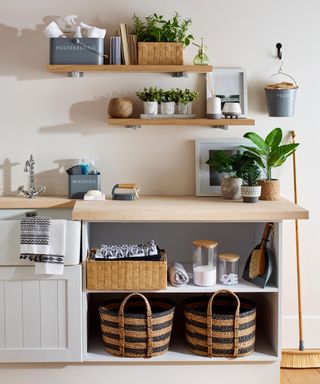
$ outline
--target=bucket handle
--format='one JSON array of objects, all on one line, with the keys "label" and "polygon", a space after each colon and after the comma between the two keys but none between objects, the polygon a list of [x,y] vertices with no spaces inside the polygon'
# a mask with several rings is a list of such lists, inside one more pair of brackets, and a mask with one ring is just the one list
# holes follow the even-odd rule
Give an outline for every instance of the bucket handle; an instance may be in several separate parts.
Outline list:
[{"label": "bucket handle", "polygon": [[95,49],[81,42],[79,38],[74,38],[73,40],[72,38],[72,43],[73,43],[82,47],[86,49],[87,50],[91,51],[104,58],[108,58],[108,55],[106,55],[102,54]]},{"label": "bucket handle", "polygon": [[292,81],[293,80],[295,87],[298,88],[297,82],[296,82],[295,78],[288,74],[281,71],[278,72],[270,76],[270,78],[275,77],[273,76],[281,75],[289,77]]},{"label": "bucket handle", "polygon": [[213,346],[212,339],[213,335],[212,328],[212,307],[213,301],[215,297],[222,294],[226,294],[234,297],[237,301],[237,305],[235,314],[234,319],[234,344],[233,357],[236,358],[238,354],[239,346],[239,327],[240,305],[240,301],[237,295],[231,291],[224,289],[217,291],[210,297],[207,308],[207,346],[208,352],[207,350],[208,357],[213,357]]},{"label": "bucket handle", "polygon": [[147,350],[146,357],[148,358],[152,357],[152,341],[153,343],[152,334],[152,310],[149,302],[147,298],[143,295],[139,293],[132,293],[125,297],[120,306],[119,313],[119,333],[120,353],[123,357],[125,353],[125,319],[124,312],[125,306],[128,300],[134,296],[138,296],[143,299],[145,303],[147,316],[146,320],[147,330]]}]

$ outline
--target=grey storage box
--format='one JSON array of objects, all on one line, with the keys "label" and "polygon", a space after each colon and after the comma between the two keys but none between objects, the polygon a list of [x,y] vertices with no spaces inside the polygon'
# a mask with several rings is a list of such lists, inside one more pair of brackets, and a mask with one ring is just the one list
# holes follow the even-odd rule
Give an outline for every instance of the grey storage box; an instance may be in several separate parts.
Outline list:
[{"label": "grey storage box", "polygon": [[104,65],[104,38],[50,38],[50,64],[71,64],[98,65],[96,64]]},{"label": "grey storage box", "polygon": [[85,193],[90,190],[101,190],[101,184],[100,175],[69,175],[69,198],[74,199],[83,199]]}]

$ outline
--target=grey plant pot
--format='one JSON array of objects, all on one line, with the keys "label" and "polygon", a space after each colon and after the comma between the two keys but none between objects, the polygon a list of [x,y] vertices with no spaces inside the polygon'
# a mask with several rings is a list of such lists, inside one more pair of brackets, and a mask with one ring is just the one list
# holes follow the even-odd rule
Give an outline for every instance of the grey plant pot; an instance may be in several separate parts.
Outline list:
[{"label": "grey plant pot", "polygon": [[241,194],[245,203],[254,203],[258,202],[259,198],[261,194],[261,186],[251,186],[243,185],[241,188]]}]

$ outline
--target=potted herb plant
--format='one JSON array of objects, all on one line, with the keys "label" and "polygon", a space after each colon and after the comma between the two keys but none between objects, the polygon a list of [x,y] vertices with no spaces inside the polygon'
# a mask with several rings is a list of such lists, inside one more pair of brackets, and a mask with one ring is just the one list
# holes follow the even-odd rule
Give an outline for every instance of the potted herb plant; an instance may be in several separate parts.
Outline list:
[{"label": "potted herb plant", "polygon": [[171,89],[166,91],[161,90],[160,99],[161,103],[160,106],[161,114],[172,115],[175,113],[176,89]]},{"label": "potted herb plant", "polygon": [[193,35],[188,32],[189,28],[192,22],[191,18],[182,19],[178,12],[176,12],[171,19],[165,19],[163,15],[159,15],[155,13],[142,19],[134,14],[133,18],[134,34],[137,35],[138,47],[138,64],[143,65],[171,64],[182,65],[183,63],[183,48],[189,45],[193,39]]},{"label": "potted herb plant", "polygon": [[265,139],[253,132],[248,132],[243,136],[250,140],[256,147],[241,146],[247,151],[245,153],[255,160],[265,174],[266,178],[258,181],[262,188],[260,200],[280,200],[280,180],[272,178],[272,169],[281,166],[286,161],[288,157],[294,153],[299,144],[297,143],[285,144],[281,144],[283,136],[281,128],[275,128],[267,135]]},{"label": "potted herb plant", "polygon": [[242,179],[239,175],[242,168],[248,157],[242,154],[238,153],[229,155],[222,150],[220,151],[215,151],[213,155],[206,163],[210,166],[217,172],[222,174],[225,176],[221,182],[221,190],[222,196],[226,199],[230,199],[232,200],[241,198],[241,191]]},{"label": "potted herb plant", "polygon": [[192,114],[192,102],[198,99],[199,95],[199,92],[186,89],[185,90],[177,89],[176,92],[177,114],[189,115]]},{"label": "potted herb plant", "polygon": [[160,101],[162,90],[157,88],[158,87],[150,87],[149,89],[147,88],[143,88],[145,89],[141,92],[136,92],[136,96],[137,95],[139,99],[143,101],[144,109],[144,113],[154,115],[158,114],[158,105]]},{"label": "potted herb plant", "polygon": [[245,184],[241,186],[241,195],[245,203],[255,203],[258,201],[261,194],[261,185],[258,185],[258,181],[261,175],[261,171],[259,167],[252,158],[248,158],[248,160],[241,168],[238,174],[242,179]]}]

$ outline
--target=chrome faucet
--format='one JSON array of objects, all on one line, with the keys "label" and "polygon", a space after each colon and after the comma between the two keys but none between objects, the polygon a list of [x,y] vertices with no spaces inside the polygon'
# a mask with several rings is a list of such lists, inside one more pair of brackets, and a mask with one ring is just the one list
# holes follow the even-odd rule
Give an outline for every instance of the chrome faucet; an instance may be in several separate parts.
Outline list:
[{"label": "chrome faucet", "polygon": [[33,156],[34,155],[30,155],[30,159],[26,161],[24,170],[25,172],[29,172],[29,188],[25,189],[23,185],[19,186],[18,191],[18,193],[22,192],[26,197],[30,198],[34,198],[39,194],[46,191],[46,187],[42,186],[37,191],[35,187],[34,170],[34,166],[35,162]]}]

